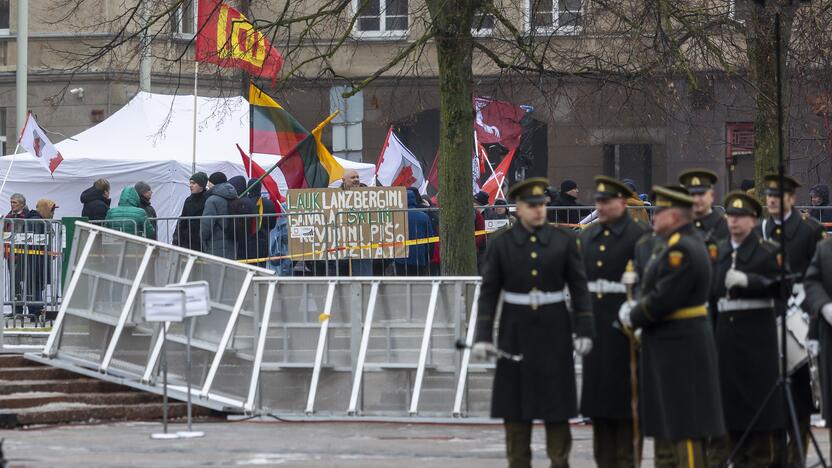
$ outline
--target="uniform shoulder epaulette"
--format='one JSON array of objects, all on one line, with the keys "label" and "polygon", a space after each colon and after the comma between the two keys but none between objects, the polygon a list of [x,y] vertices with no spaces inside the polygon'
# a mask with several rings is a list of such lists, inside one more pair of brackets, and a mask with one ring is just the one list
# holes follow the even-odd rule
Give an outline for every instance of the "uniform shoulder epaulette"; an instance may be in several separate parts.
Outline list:
[{"label": "uniform shoulder epaulette", "polygon": [[674,245],[678,244],[682,237],[681,233],[677,232],[670,236],[670,237],[667,242],[667,246],[669,247],[673,247]]},{"label": "uniform shoulder epaulette", "polygon": [[773,240],[760,238],[760,245],[767,251],[771,253],[775,253],[779,252],[780,248],[779,244]]},{"label": "uniform shoulder epaulette", "polygon": [[654,237],[652,232],[645,232],[639,239],[636,244],[637,246],[648,242],[652,240]]},{"label": "uniform shoulder epaulette", "polygon": [[488,234],[488,236],[493,237],[491,238],[496,238],[503,234],[507,232],[511,229],[512,225],[513,224],[509,223]]},{"label": "uniform shoulder epaulette", "polygon": [[647,230],[651,229],[651,226],[646,222],[640,219],[633,218],[633,222],[639,227],[643,229]]},{"label": "uniform shoulder epaulette", "polygon": [[557,233],[559,233],[568,237],[578,237],[578,232],[571,228],[565,227],[559,225],[555,225],[551,227],[553,227],[553,231]]}]

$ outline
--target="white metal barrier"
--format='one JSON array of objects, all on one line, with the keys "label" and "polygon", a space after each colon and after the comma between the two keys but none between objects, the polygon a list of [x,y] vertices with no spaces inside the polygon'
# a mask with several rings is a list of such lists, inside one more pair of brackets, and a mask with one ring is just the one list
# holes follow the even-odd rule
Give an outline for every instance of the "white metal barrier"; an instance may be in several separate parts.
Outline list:
[{"label": "white metal barrier", "polygon": [[[56,323],[43,352],[28,357],[52,365],[160,394],[159,360],[162,343],[161,325],[145,322],[138,297],[141,289],[203,279],[209,283],[211,312],[192,322],[192,372],[196,404],[231,411],[293,415],[408,417],[488,416],[493,364],[469,364],[469,353],[456,350],[456,339],[471,338],[480,284],[480,277],[359,277],[277,278],[269,271],[93,225],[78,222],[72,257],[72,269]],[[166,324],[170,395],[185,399],[185,329],[178,324]]]}]

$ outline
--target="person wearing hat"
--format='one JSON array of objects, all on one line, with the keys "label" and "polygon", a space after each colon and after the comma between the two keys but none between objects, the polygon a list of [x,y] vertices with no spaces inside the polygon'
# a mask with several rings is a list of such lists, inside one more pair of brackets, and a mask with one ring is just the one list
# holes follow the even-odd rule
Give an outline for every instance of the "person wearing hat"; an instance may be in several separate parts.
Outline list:
[{"label": "person wearing hat", "polygon": [[582,211],[574,207],[580,206],[577,201],[577,197],[579,192],[578,185],[574,180],[567,179],[562,181],[560,188],[560,192],[552,204],[556,207],[555,212],[555,218],[557,223],[566,224],[578,224],[586,214],[581,212]]},{"label": "person wearing hat", "polygon": [[[802,185],[792,177],[784,175],[782,185],[778,174],[769,174],[764,177],[764,185],[766,192],[766,205],[769,215],[758,226],[758,232],[765,239],[785,244],[785,261],[795,282],[792,291],[792,296],[788,301],[790,312],[803,314],[802,302],[805,295],[803,284],[803,276],[808,267],[815,252],[817,243],[825,237],[825,231],[819,223],[793,209],[796,199],[795,190]],[[808,362],[804,362],[799,368],[792,370],[791,380],[792,392],[798,424],[801,432],[803,453],[806,454],[811,414],[816,410],[812,393]],[[789,459],[795,461],[799,459],[798,447],[795,440],[789,440]],[[816,322],[809,327],[810,338],[815,337],[817,331]],[[780,202],[781,194],[783,199],[782,208]]]},{"label": "person wearing hat", "polygon": [[[724,201],[730,238],[718,243],[711,293],[713,301],[717,306],[716,335],[723,406],[727,436],[711,440],[708,452],[711,466],[724,466],[733,450],[737,452],[732,461],[735,466],[770,466],[773,460],[778,460],[780,443],[776,434],[785,427],[781,393],[769,400],[753,427],[751,423],[779,378],[779,357],[775,307],[775,301],[780,295],[779,273],[781,260],[778,244],[764,239],[754,230],[763,208],[756,199],[741,191],[728,193]],[[752,432],[738,449],[737,445],[744,432],[750,427]]]},{"label": "person wearing hat", "polygon": [[[521,354],[524,358],[520,362],[503,359],[497,360],[490,416],[504,420],[509,467],[529,467],[531,463],[532,420],[545,421],[547,450],[552,467],[567,467],[572,442],[568,420],[578,415],[573,353],[585,356],[592,348],[594,328],[586,277],[577,239],[572,231],[547,224],[544,190],[549,182],[543,178],[533,178],[512,186],[508,196],[516,202],[518,222],[490,242],[483,266],[483,275],[472,355],[480,360],[494,355],[493,335],[496,312],[501,308],[498,348],[512,354]],[[571,308],[566,307],[564,289],[569,288]]]},{"label": "person wearing hat", "polygon": [[[189,186],[190,194],[185,201],[180,216],[181,218],[190,217],[199,217],[203,215],[206,198],[206,187],[208,183],[208,176],[203,172],[197,172],[189,178]],[[196,219],[180,219],[177,224],[173,237],[173,244],[179,246],[193,250],[201,251],[200,228],[200,220]]]},{"label": "person wearing hat", "polygon": [[694,218],[694,226],[702,233],[709,250],[714,251],[710,246],[715,246],[719,241],[729,238],[728,227],[723,210],[713,206],[715,196],[714,187],[718,180],[716,172],[704,169],[691,169],[682,172],[679,176],[679,181],[690,193],[694,200],[693,210]]},{"label": "person wearing hat", "polygon": [[581,400],[581,415],[592,419],[594,459],[597,465],[601,467],[634,466],[631,381],[628,337],[619,329],[611,325],[616,322],[619,308],[626,299],[627,290],[621,279],[634,255],[635,245],[640,238],[651,230],[649,225],[630,216],[627,201],[636,195],[624,182],[605,176],[596,176],[595,181],[595,204],[598,220],[580,233],[581,246],[596,327],[594,350],[583,359],[583,378]]},{"label": "person wearing hat", "polygon": [[699,467],[707,466],[705,455],[706,441],[725,434],[719,383],[717,355],[713,329],[708,317],[707,304],[711,287],[711,266],[706,248],[692,224],[693,198],[681,192],[662,187],[653,187],[652,192],[657,210],[653,217],[654,229],[662,244],[646,267],[641,280],[641,292],[638,300],[624,302],[619,312],[620,325],[641,330],[640,379],[640,406],[643,436],[654,438],[655,464],[657,468],[682,466]]}]

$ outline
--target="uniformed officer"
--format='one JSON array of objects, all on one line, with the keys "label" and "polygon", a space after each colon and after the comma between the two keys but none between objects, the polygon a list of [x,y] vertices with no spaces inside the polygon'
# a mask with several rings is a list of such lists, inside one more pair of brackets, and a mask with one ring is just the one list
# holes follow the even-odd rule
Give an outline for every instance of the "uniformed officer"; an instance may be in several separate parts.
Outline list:
[{"label": "uniformed officer", "polygon": [[757,200],[743,192],[736,191],[728,194],[724,200],[730,237],[720,242],[714,268],[712,295],[718,309],[716,334],[723,405],[727,436],[712,441],[709,451],[710,466],[723,466],[746,430],[750,429],[750,435],[739,448],[733,460],[734,466],[763,467],[779,462],[777,432],[785,427],[781,392],[770,398],[754,426],[750,428],[752,422],[779,378],[778,342],[774,300],[780,297],[779,277],[781,261],[778,244],[764,239],[754,230],[763,208]]},{"label": "uniformed officer", "polygon": [[[481,359],[493,352],[493,326],[498,307],[502,300],[502,308],[499,326],[499,348],[510,353],[523,355],[522,361],[498,360],[494,381],[491,416],[505,420],[507,458],[511,468],[530,467],[532,420],[544,420],[546,429],[547,451],[552,467],[567,467],[572,438],[567,420],[577,415],[577,400],[573,352],[583,356],[591,350],[594,327],[585,271],[579,251],[578,240],[574,232],[547,224],[544,189],[549,185],[545,178],[531,178],[510,188],[509,197],[516,200],[518,222],[489,244],[485,261],[474,344],[473,355]],[[572,315],[566,305],[564,290],[568,286]]]},{"label": "uniformed officer", "polygon": [[714,251],[717,243],[728,238],[729,234],[724,212],[721,208],[713,207],[715,195],[714,186],[719,179],[715,172],[705,169],[691,169],[682,172],[678,177],[679,181],[690,193],[694,200],[693,208],[694,226],[703,236],[710,251]]},{"label": "uniformed officer", "polygon": [[[803,216],[793,208],[796,199],[795,191],[801,184],[791,176],[784,176],[783,190],[783,225],[780,224],[780,182],[778,174],[769,174],[764,179],[766,190],[766,204],[769,214],[757,228],[763,238],[785,243],[787,265],[795,283],[787,305],[793,313],[802,313],[802,303],[805,297],[802,278],[815,252],[817,243],[826,236],[820,224],[807,216]],[[802,446],[805,454],[810,426],[810,417],[815,408],[811,387],[809,365],[805,363],[791,373],[792,391],[798,423],[802,437]],[[797,460],[797,446],[792,439],[789,444],[790,460]]]},{"label": "uniformed officer", "polygon": [[827,422],[827,428],[832,420],[832,239],[827,239],[817,244],[817,249],[804,277],[804,283],[806,295],[804,306],[812,315],[818,317],[820,348],[819,360],[821,391],[821,408],[823,417]]},{"label": "uniformed officer", "polygon": [[635,243],[651,228],[645,223],[628,215],[627,199],[635,195],[622,181],[599,175],[595,180],[595,207],[598,214],[598,222],[592,224],[581,233],[580,240],[592,303],[596,330],[593,351],[583,359],[583,378],[581,402],[581,414],[592,419],[594,457],[598,467],[634,467],[633,431],[631,405],[629,347],[628,339],[619,326],[615,328],[619,308],[626,298],[626,287],[620,281],[628,263],[634,258]]},{"label": "uniformed officer", "polygon": [[711,289],[711,266],[706,248],[692,224],[692,197],[663,187],[653,187],[653,194],[657,210],[653,218],[654,230],[665,244],[647,265],[642,278],[641,296],[637,301],[625,302],[620,309],[619,317],[623,325],[642,329],[640,364],[640,400],[643,434],[655,438],[655,466],[659,468],[685,466],[706,467],[705,443],[709,438],[722,436],[725,432],[718,376],[718,366],[715,341],[706,306]]}]

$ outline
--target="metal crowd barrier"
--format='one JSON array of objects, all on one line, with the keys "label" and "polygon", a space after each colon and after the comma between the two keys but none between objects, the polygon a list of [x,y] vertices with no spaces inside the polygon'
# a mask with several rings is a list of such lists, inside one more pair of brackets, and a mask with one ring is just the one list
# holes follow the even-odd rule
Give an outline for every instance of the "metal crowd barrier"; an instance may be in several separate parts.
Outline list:
[{"label": "metal crowd barrier", "polygon": [[5,266],[2,270],[4,291],[3,296],[4,325],[24,326],[27,319],[34,326],[40,326],[52,319],[57,312],[61,300],[62,282],[63,251],[65,244],[64,227],[60,220],[4,218],[0,226],[0,234],[3,240],[3,257]]},{"label": "metal crowd barrier", "polygon": [[[210,314],[192,319],[192,374],[197,404],[217,409],[254,413],[338,416],[428,417],[487,416],[493,365],[469,363],[469,352],[455,349],[456,339],[472,339],[480,277],[408,277],[390,278],[354,277],[285,278],[272,276],[270,271],[86,223],[77,223],[72,254],[72,271],[57,320],[43,352],[26,356],[50,365],[161,394],[159,362],[163,325],[145,322],[138,297],[142,288],[189,281],[208,280],[210,293]],[[168,324],[167,339],[169,391],[174,397],[185,398],[185,334],[182,324]]]}]

